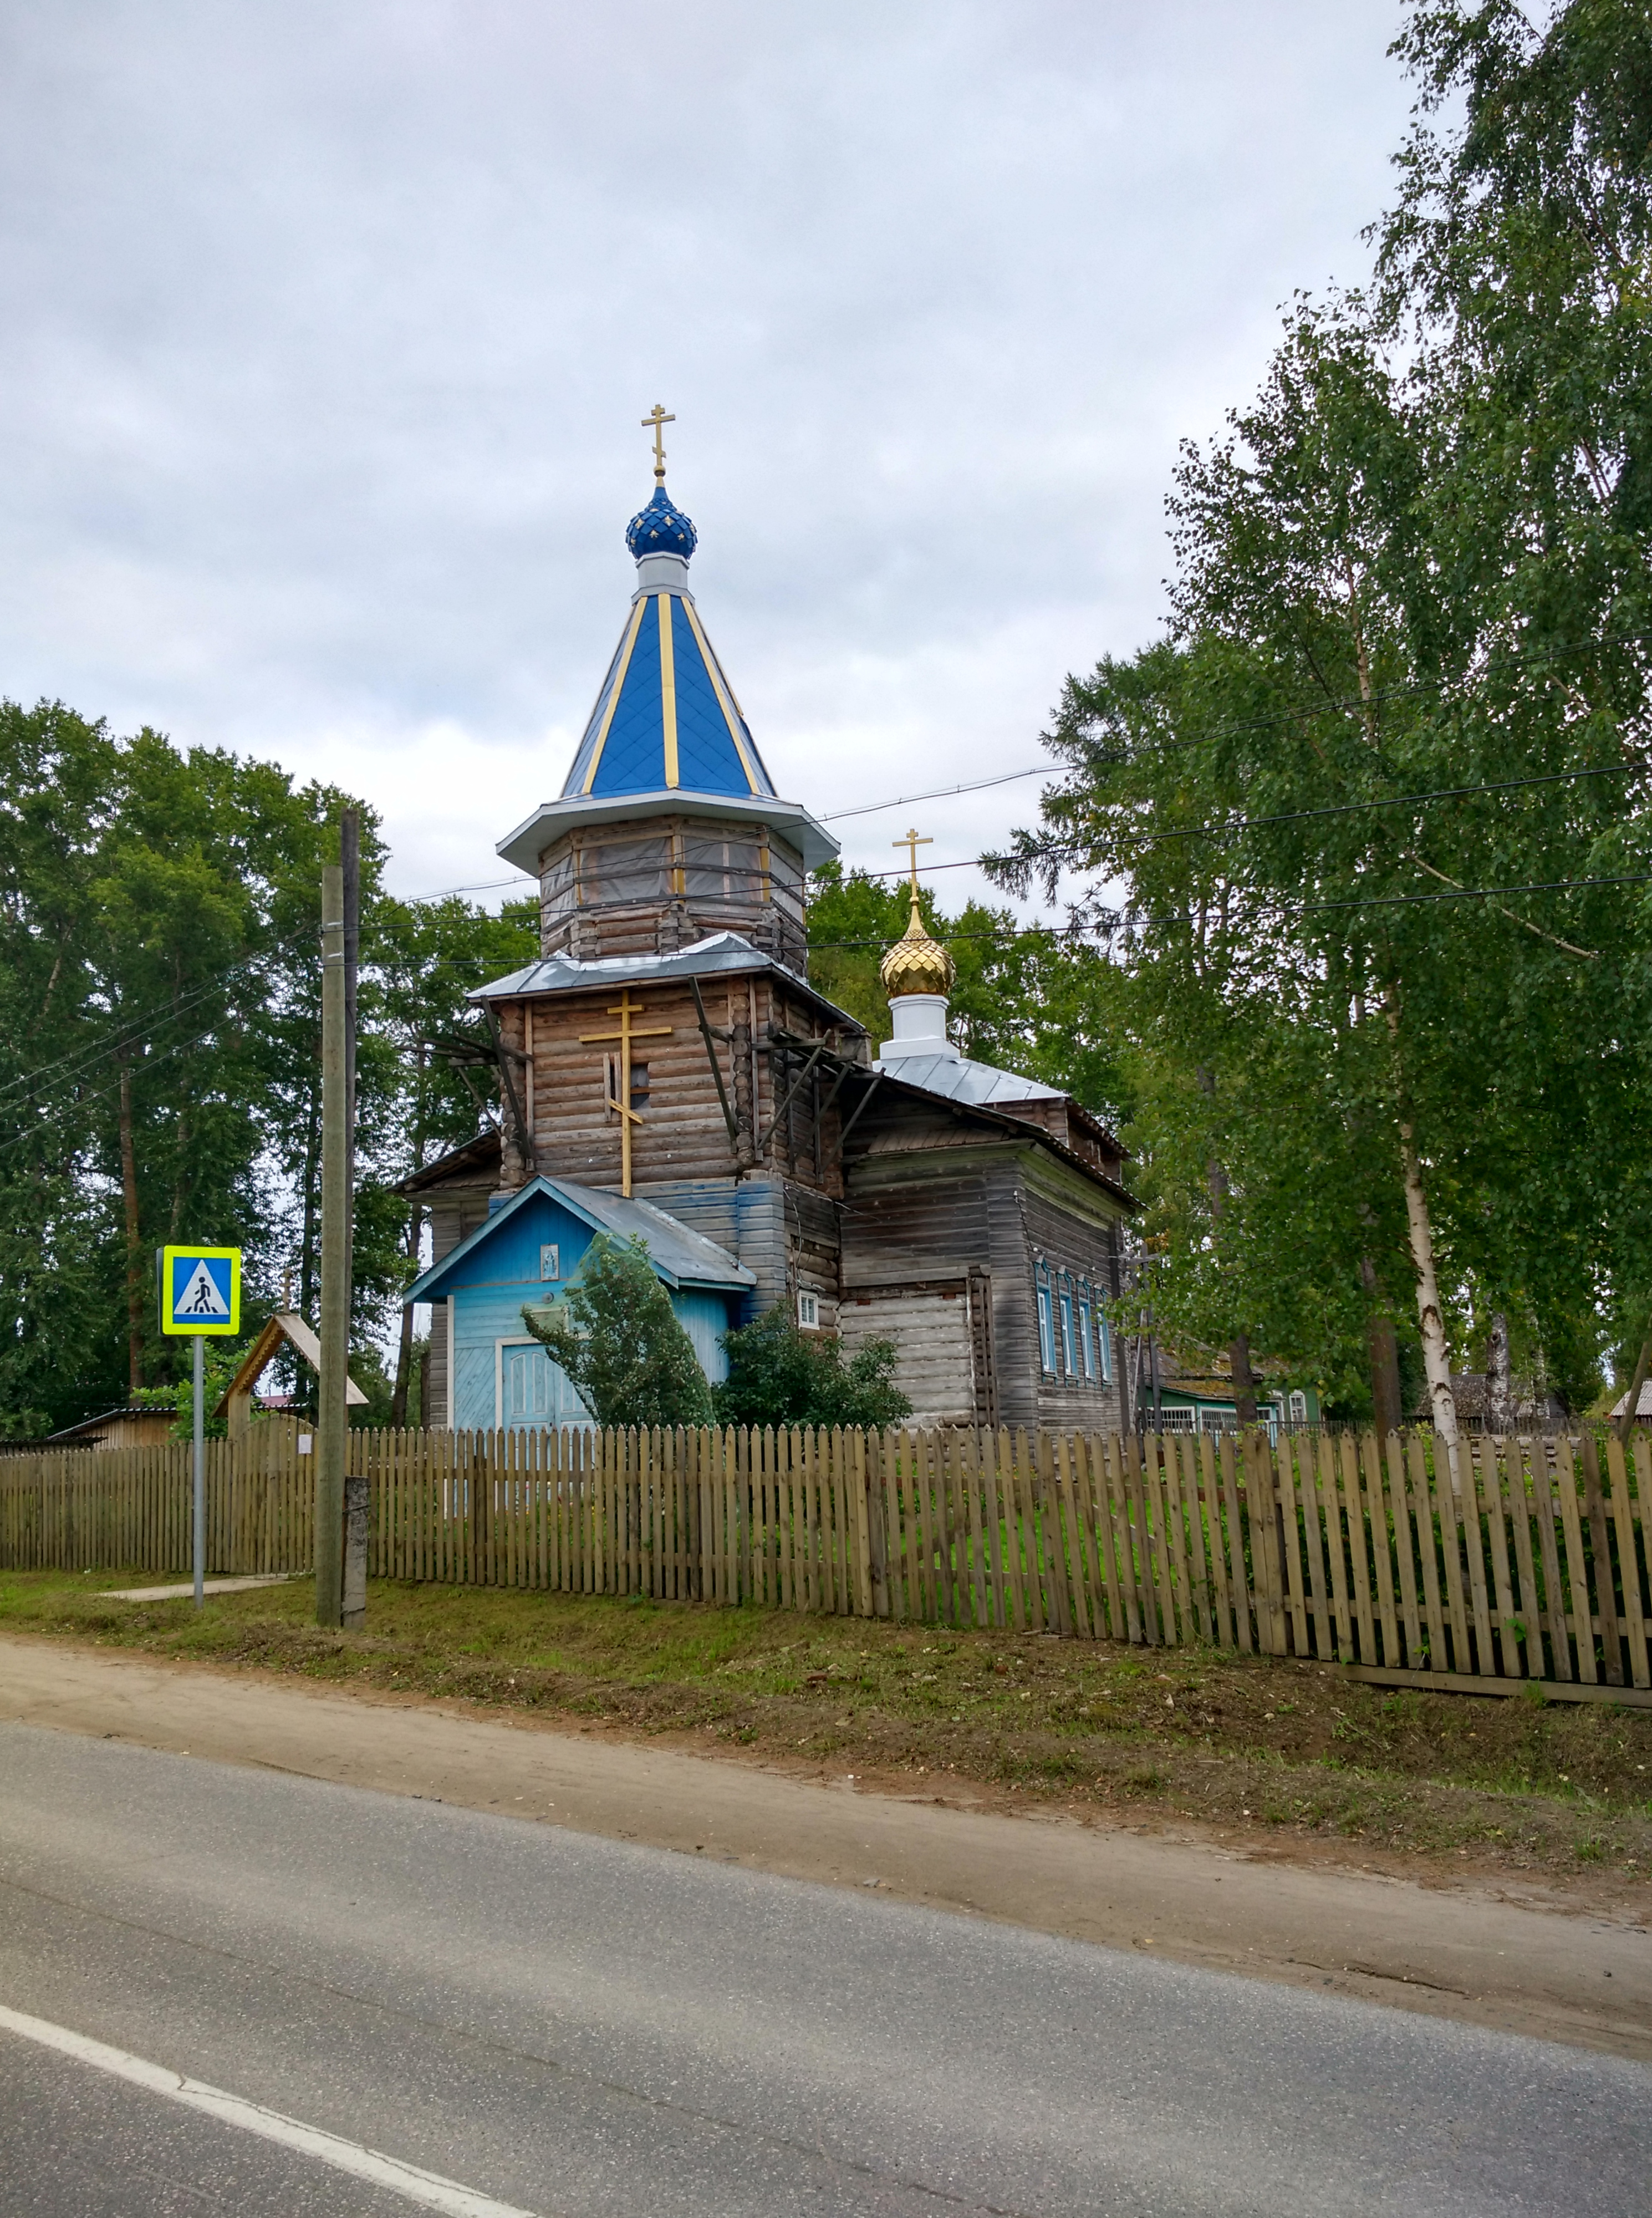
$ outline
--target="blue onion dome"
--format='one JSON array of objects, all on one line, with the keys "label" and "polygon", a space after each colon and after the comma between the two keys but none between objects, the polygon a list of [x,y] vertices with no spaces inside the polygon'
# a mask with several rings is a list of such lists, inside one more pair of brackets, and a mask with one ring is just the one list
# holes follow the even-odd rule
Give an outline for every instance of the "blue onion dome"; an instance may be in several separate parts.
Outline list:
[{"label": "blue onion dome", "polygon": [[632,519],[626,530],[626,543],[633,556],[639,561],[650,554],[674,554],[687,561],[697,545],[697,534],[691,520],[673,505],[662,485],[657,486],[647,505]]}]

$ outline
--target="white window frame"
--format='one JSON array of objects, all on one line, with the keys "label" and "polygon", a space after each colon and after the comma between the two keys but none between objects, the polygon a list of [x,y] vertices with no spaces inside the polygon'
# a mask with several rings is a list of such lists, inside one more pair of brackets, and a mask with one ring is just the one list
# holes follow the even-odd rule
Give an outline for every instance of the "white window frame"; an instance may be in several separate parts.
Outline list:
[{"label": "white window frame", "polygon": [[1308,1411],[1308,1398],[1306,1393],[1301,1390],[1290,1390],[1288,1399],[1288,1421],[1292,1425],[1306,1424],[1309,1421]]},{"label": "white window frame", "polygon": [[1071,1287],[1057,1291],[1057,1312],[1060,1328],[1060,1340],[1064,1376],[1071,1379],[1078,1375],[1075,1339],[1074,1298]]},{"label": "white window frame", "polygon": [[1054,1292],[1047,1267],[1040,1264],[1035,1277],[1041,1365],[1044,1376],[1055,1376],[1055,1331],[1053,1304]]},{"label": "white window frame", "polygon": [[797,1323],[800,1330],[816,1331],[820,1329],[820,1298],[817,1292],[810,1290],[799,1290],[796,1299]]},{"label": "white window frame", "polygon": [[1093,1383],[1097,1376],[1096,1362],[1092,1337],[1094,1314],[1092,1297],[1087,1282],[1080,1282],[1078,1296],[1077,1322],[1082,1355],[1083,1374],[1087,1382]]}]

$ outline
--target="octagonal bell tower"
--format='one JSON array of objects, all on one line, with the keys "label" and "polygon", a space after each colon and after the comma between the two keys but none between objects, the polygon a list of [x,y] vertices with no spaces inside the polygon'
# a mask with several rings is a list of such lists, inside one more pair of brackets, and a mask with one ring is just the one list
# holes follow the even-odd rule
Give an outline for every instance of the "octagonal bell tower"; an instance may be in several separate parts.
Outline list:
[{"label": "octagonal bell tower", "polygon": [[498,843],[498,852],[540,879],[541,952],[582,961],[670,953],[716,932],[733,931],[800,976],[807,972],[802,889],[806,872],[837,854],[838,844],[804,808],[778,798],[735,693],[707,635],[687,579],[699,535],[664,489],[664,454],[657,448],[655,493],[625,532],[638,577],[628,614],[561,791]]}]

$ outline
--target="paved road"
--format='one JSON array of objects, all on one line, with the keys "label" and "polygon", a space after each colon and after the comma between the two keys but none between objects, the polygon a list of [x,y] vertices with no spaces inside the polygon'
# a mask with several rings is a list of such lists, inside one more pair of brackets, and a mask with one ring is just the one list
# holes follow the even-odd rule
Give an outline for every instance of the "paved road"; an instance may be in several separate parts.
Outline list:
[{"label": "paved road", "polygon": [[[1652,2209],[1652,2072],[1638,2065],[1111,1951],[520,1821],[11,1725],[0,1728],[0,2002],[553,2218],[790,2218],[790,2214],[1210,2214],[1645,2213]],[[178,2211],[405,2213],[403,2200],[0,2032],[0,2196],[7,2218],[152,2218]]]}]

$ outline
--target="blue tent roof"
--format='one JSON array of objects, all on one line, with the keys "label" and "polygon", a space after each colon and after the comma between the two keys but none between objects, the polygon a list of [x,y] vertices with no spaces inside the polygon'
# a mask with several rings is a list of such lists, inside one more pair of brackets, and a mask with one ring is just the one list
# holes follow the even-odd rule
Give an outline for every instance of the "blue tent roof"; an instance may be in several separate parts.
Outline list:
[{"label": "blue tent roof", "polygon": [[774,796],[775,790],[742,713],[689,596],[681,588],[643,591],[636,598],[563,789],[562,798],[647,794],[675,790],[727,796]]}]

